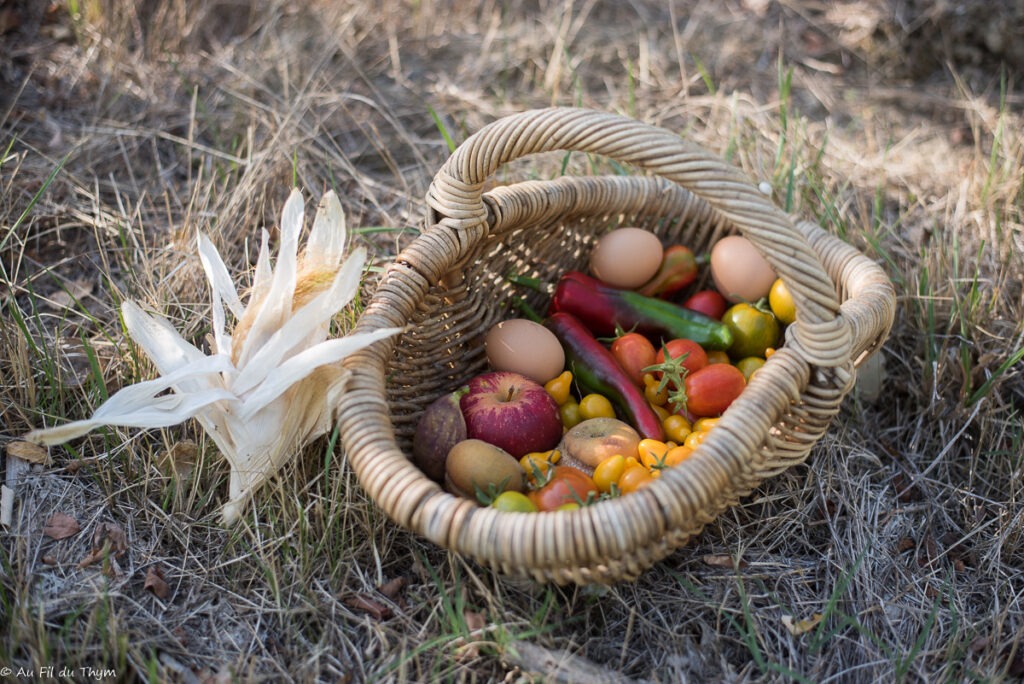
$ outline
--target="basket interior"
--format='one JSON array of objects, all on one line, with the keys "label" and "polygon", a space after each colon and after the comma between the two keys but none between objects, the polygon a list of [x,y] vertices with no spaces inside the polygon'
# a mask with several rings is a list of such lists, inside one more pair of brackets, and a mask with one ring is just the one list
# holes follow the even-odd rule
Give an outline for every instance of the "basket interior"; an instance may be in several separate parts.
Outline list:
[{"label": "basket interior", "polygon": [[516,307],[520,298],[542,316],[547,310],[549,295],[507,281],[508,274],[534,278],[553,285],[564,272],[571,269],[585,270],[590,250],[599,237],[615,227],[636,226],[651,230],[666,244],[683,243],[698,253],[706,252],[717,239],[730,232],[731,225],[703,201],[677,185],[654,177],[608,177],[604,178],[564,178],[553,181],[531,181],[496,188],[484,196],[491,217],[489,234],[470,249],[427,295],[411,322],[410,330],[399,338],[389,368],[387,391],[397,443],[407,452],[421,410],[437,397],[460,386],[487,368],[482,341],[490,327],[501,320],[522,315]]}]

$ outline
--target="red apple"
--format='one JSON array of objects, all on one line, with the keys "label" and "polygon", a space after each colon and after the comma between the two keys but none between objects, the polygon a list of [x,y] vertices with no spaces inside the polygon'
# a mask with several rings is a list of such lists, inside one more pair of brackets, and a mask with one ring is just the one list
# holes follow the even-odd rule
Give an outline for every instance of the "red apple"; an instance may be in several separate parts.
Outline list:
[{"label": "red apple", "polygon": [[505,450],[518,459],[526,453],[553,449],[562,437],[562,424],[557,404],[542,385],[520,374],[506,371],[498,371],[478,375],[468,382],[468,392],[461,397],[460,405],[466,424],[468,438],[481,440]]}]

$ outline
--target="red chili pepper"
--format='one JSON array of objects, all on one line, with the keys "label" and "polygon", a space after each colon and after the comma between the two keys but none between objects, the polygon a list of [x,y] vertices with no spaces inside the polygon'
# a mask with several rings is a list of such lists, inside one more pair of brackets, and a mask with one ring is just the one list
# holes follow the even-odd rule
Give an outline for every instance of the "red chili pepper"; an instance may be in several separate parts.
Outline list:
[{"label": "red chili pepper", "polygon": [[642,390],[637,387],[615,359],[611,352],[598,341],[583,322],[574,316],[564,312],[555,312],[544,323],[561,342],[566,354],[567,366],[573,373],[574,378],[584,391],[602,394],[620,409],[628,421],[642,437],[663,440],[664,432],[660,420],[646,399]]},{"label": "red chili pepper", "polygon": [[687,246],[675,244],[670,246],[664,250],[662,262],[657,273],[645,284],[636,291],[643,295],[667,299],[696,280],[698,273],[698,267],[697,260],[693,252]]},{"label": "red chili pepper", "polygon": [[704,315],[657,298],[644,296],[636,292],[614,288],[578,271],[569,271],[559,280],[548,313],[567,312],[579,318],[596,336],[609,337],[615,334],[616,326],[647,335],[657,342],[659,337],[663,339],[687,338],[696,342],[706,349],[727,349],[732,343],[732,335],[727,326]]}]

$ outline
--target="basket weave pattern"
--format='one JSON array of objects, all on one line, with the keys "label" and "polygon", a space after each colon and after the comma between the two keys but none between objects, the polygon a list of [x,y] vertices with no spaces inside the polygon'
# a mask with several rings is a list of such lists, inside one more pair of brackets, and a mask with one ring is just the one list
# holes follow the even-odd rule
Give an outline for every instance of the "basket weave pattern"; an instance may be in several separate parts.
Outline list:
[{"label": "basket weave pattern", "polygon": [[[409,325],[404,335],[380,342],[347,360],[350,387],[338,409],[342,438],[352,467],[364,488],[393,520],[435,542],[501,571],[545,581],[587,583],[631,579],[700,532],[705,525],[764,480],[804,460],[829,425],[855,378],[855,366],[885,340],[894,317],[895,297],[890,281],[873,262],[810,222],[792,222],[731,165],[669,132],[620,116],[572,108],[554,108],[527,112],[496,121],[469,138],[441,168],[428,191],[429,226],[388,268],[356,328]],[[449,495],[412,465],[407,455],[418,415],[430,402],[487,369],[481,340],[494,323],[517,315],[513,302],[520,297],[542,312],[548,305],[543,295],[512,286],[504,276],[513,273],[554,283],[565,270],[583,268],[596,239],[612,228],[626,225],[646,227],[668,243],[684,243],[700,254],[725,235],[741,232],[759,247],[793,293],[799,320],[788,328],[786,343],[772,356],[692,457],[636,493],[575,511],[537,514],[504,513]],[[483,191],[499,168],[526,155],[557,150],[588,152],[630,164],[650,175],[560,178],[552,181],[527,181]]]}]

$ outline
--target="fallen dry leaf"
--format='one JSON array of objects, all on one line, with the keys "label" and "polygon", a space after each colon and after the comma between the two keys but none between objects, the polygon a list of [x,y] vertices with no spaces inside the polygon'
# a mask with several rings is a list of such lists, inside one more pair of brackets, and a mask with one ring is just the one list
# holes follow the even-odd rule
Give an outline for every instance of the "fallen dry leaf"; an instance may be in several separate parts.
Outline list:
[{"label": "fallen dry leaf", "polygon": [[122,528],[118,524],[107,522],[102,522],[97,527],[93,535],[93,545],[89,554],[79,562],[78,567],[83,568],[87,567],[110,556],[119,557],[127,550],[127,538]]},{"label": "fallen dry leaf", "polygon": [[361,593],[344,599],[344,603],[352,609],[367,613],[376,620],[383,620],[391,617],[393,613],[389,607],[371,597],[364,593]]},{"label": "fallen dry leaf", "polygon": [[146,573],[143,589],[151,592],[158,598],[162,600],[167,598],[170,592],[169,585],[166,583],[162,569],[158,566],[151,566]]},{"label": "fallen dry leaf", "polygon": [[378,590],[382,595],[391,600],[396,600],[399,594],[404,587],[406,582],[405,578],[400,576],[393,579],[379,587]]},{"label": "fallen dry leaf", "polygon": [[464,617],[468,630],[471,632],[482,630],[486,625],[486,617],[483,613],[466,610],[464,613]]},{"label": "fallen dry leaf", "polygon": [[708,565],[714,567],[734,569],[738,567],[741,569],[747,567],[747,562],[741,559],[737,562],[731,555],[725,554],[709,554],[702,557],[703,562]]},{"label": "fallen dry leaf", "polygon": [[48,450],[36,444],[24,441],[16,441],[9,443],[6,447],[6,452],[8,456],[18,458],[29,463],[38,464],[46,463],[48,459]]},{"label": "fallen dry leaf", "polygon": [[85,279],[78,279],[68,283],[66,289],[59,290],[53,293],[44,301],[52,308],[59,310],[70,308],[78,301],[91,294],[94,288],[94,284],[91,280]]},{"label": "fallen dry leaf", "polygon": [[482,613],[466,610],[463,613],[466,626],[470,634],[470,640],[467,640],[457,647],[456,654],[456,658],[460,660],[467,659],[472,659],[479,656],[479,646],[473,639],[475,633],[480,632],[486,627],[486,616]]},{"label": "fallen dry leaf", "polygon": [[990,646],[992,642],[992,637],[989,635],[979,635],[972,640],[969,646],[969,649],[976,654],[981,652]]},{"label": "fallen dry leaf", "polygon": [[44,526],[42,530],[43,534],[48,537],[55,540],[61,540],[76,535],[81,529],[77,520],[61,512],[58,512],[53,514]]},{"label": "fallen dry leaf", "polygon": [[173,477],[181,482],[190,479],[196,465],[198,450],[197,444],[191,440],[183,440],[174,444],[171,448],[161,453],[157,460],[157,467],[165,477]]},{"label": "fallen dry leaf", "polygon": [[810,617],[806,619],[796,620],[791,615],[784,615],[780,618],[782,622],[791,635],[798,636],[812,630],[820,623],[823,618],[823,614],[819,613],[815,613]]}]

